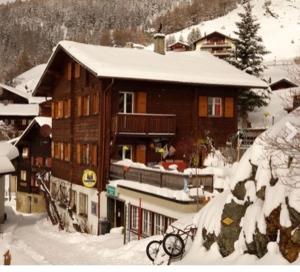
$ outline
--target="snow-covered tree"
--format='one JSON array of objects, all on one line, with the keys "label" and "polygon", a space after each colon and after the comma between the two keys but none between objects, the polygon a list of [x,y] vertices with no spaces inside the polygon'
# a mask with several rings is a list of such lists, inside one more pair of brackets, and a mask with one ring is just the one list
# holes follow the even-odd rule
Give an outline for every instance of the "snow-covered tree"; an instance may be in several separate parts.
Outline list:
[{"label": "snow-covered tree", "polygon": [[169,35],[167,39],[166,40],[166,45],[168,46],[176,42],[175,36],[173,35]]},{"label": "snow-covered tree", "polygon": [[194,28],[189,32],[189,33],[187,37],[187,41],[189,45],[191,45],[195,42],[201,38],[201,33],[198,27]]}]

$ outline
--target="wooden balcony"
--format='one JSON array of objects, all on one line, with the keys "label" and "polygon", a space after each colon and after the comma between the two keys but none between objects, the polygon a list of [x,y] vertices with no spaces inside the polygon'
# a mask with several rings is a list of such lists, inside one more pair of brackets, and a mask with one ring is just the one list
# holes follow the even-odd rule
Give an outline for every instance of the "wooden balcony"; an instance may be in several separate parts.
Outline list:
[{"label": "wooden balcony", "polygon": [[176,115],[170,114],[137,114],[139,113],[131,114],[126,114],[118,113],[113,119],[112,129],[115,135],[128,135],[151,136],[172,136],[176,134]]}]

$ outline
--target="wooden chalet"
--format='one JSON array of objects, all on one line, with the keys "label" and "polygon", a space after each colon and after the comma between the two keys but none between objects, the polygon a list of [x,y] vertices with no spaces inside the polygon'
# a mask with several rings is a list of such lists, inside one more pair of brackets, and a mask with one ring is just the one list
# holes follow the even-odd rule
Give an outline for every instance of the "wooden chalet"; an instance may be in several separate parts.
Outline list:
[{"label": "wooden chalet", "polygon": [[206,35],[195,42],[194,41],[194,46],[195,50],[200,50],[212,53],[215,56],[221,58],[226,58],[231,56],[234,55],[235,49],[235,41],[234,39],[219,32],[215,31],[211,33],[207,35]]},{"label": "wooden chalet", "polygon": [[178,42],[173,43],[169,45],[168,45],[167,49],[168,51],[181,52],[190,51],[191,49],[190,45],[186,43],[180,41],[176,41]]},{"label": "wooden chalet", "polygon": [[51,171],[52,158],[51,157],[51,118],[47,117],[35,117],[31,122],[15,144],[19,151],[19,156],[17,162],[16,172],[17,180],[17,192],[16,197],[17,203],[16,207],[18,211],[25,213],[38,213],[45,212],[46,209],[44,197],[41,191],[38,183],[36,177],[37,172],[46,171]]},{"label": "wooden chalet", "polygon": [[[99,220],[116,211],[114,207],[107,208],[106,187],[112,176],[109,170],[111,161],[127,159],[149,165],[155,164],[161,160],[161,154],[157,151],[166,146],[173,148],[172,160],[188,161],[193,142],[200,138],[205,138],[208,132],[217,146],[225,145],[227,138],[237,131],[237,113],[236,100],[239,92],[252,87],[267,88],[265,83],[206,53],[192,52],[184,54],[159,54],[145,50],[137,50],[125,48],[113,48],[62,41],[57,45],[35,90],[34,96],[52,96],[52,164],[51,191],[55,196],[59,188],[67,193],[79,219],[85,224],[88,232],[96,234],[101,232],[98,227]],[[132,204],[138,206],[138,197],[132,193]],[[124,217],[124,203],[120,200],[120,214]],[[162,35],[157,37],[158,42],[164,42]],[[124,225],[122,220],[118,223]]]}]

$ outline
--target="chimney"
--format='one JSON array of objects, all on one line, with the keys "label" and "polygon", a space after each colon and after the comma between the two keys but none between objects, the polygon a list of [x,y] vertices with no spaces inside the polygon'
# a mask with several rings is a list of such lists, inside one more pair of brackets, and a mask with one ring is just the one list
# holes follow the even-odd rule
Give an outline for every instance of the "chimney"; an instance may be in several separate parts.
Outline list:
[{"label": "chimney", "polygon": [[154,35],[154,52],[162,55],[165,55],[165,34],[159,33],[158,33]]}]

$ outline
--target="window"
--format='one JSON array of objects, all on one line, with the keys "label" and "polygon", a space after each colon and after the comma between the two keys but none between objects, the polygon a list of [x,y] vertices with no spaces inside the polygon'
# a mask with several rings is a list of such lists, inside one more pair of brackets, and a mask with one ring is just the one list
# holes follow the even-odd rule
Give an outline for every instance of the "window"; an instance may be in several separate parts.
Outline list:
[{"label": "window", "polygon": [[72,210],[72,211],[76,213],[77,209],[76,205],[77,203],[77,192],[74,190],[70,190],[70,207]]},{"label": "window", "polygon": [[219,117],[223,116],[222,115],[222,98],[218,97],[208,97],[208,116]]},{"label": "window", "polygon": [[134,230],[138,230],[138,207],[132,206],[131,207],[131,229]]},{"label": "window", "polygon": [[46,158],[45,160],[45,164],[47,168],[51,168],[52,164],[52,158]]},{"label": "window", "polygon": [[91,214],[97,216],[97,203],[93,201],[91,201]]},{"label": "window", "polygon": [[[26,119],[22,119],[22,126],[26,126],[27,124],[27,120]],[[7,119],[7,123],[8,125],[8,121]]]},{"label": "window", "polygon": [[128,92],[120,92],[119,95],[119,112],[122,113],[133,113],[134,111],[134,93]]},{"label": "window", "polygon": [[119,146],[118,147],[118,159],[122,160],[127,159],[128,159],[132,160],[133,148],[131,145],[121,145]]},{"label": "window", "polygon": [[90,112],[90,96],[88,95],[86,96],[84,96],[83,99],[83,116],[88,116]]},{"label": "window", "polygon": [[146,210],[143,210],[142,215],[143,221],[142,226],[142,230],[143,234],[148,235],[150,236],[151,234],[151,212]]},{"label": "window", "polygon": [[81,155],[82,153],[81,144],[78,143],[76,146],[76,160],[77,164],[81,164]]},{"label": "window", "polygon": [[77,111],[77,115],[78,117],[82,116],[82,97],[80,96],[79,95],[76,99]]},{"label": "window", "polygon": [[59,143],[59,150],[60,152],[59,159],[62,160],[64,159],[64,144],[63,143]]},{"label": "window", "polygon": [[79,215],[87,217],[88,207],[88,197],[87,195],[83,193],[79,193]]},{"label": "window", "polygon": [[10,123],[12,125],[16,124],[15,123],[15,120],[11,120]]},{"label": "window", "polygon": [[26,181],[27,179],[27,171],[25,170],[21,170],[20,173],[20,177],[22,181]]},{"label": "window", "polygon": [[98,93],[94,93],[92,96],[92,114],[98,114],[99,112],[99,101],[100,103],[99,97],[99,93],[97,92]]},{"label": "window", "polygon": [[29,156],[29,148],[27,147],[23,147],[22,152],[22,157],[24,158],[28,158]]},{"label": "window", "polygon": [[163,216],[159,214],[155,214],[154,217],[154,235],[162,235],[164,233],[165,227],[164,220],[164,216]]},{"label": "window", "polygon": [[40,167],[44,165],[44,161],[43,157],[36,157],[35,160],[35,164],[34,162],[35,166],[36,166]]},{"label": "window", "polygon": [[64,118],[69,118],[71,115],[71,99],[68,99],[66,100],[63,101],[64,106],[63,104],[64,109],[63,110],[64,114]]}]

